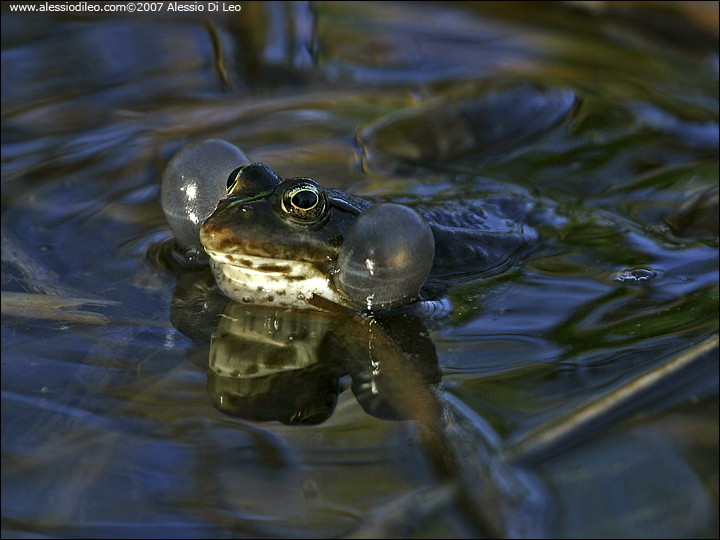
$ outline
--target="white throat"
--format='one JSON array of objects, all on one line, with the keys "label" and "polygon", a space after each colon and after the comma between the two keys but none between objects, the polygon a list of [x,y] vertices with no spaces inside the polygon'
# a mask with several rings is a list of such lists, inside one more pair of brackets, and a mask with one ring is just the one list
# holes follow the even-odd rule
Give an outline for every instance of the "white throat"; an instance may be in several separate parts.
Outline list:
[{"label": "white throat", "polygon": [[339,294],[332,284],[330,278],[309,262],[260,257],[241,254],[227,254],[205,249],[211,258],[211,266],[216,282],[225,295],[238,302],[255,305],[271,305],[281,307],[292,307],[304,309],[316,309],[306,301],[314,294],[343,305],[348,305],[347,301]]}]

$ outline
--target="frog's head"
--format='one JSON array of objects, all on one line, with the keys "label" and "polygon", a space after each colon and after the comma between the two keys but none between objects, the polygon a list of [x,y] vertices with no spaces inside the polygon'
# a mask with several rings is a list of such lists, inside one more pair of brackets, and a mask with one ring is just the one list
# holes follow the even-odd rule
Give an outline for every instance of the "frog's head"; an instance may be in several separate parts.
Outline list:
[{"label": "frog's head", "polygon": [[252,164],[240,168],[231,175],[227,198],[219,203],[216,210],[205,222],[200,231],[200,240],[210,258],[217,283],[228,296],[239,301],[256,304],[271,303],[286,306],[306,305],[306,300],[315,292],[336,301],[342,300],[329,285],[328,279],[333,269],[346,233],[362,210],[333,193],[329,193],[310,178],[293,178],[283,181],[264,164]]},{"label": "frog's head", "polygon": [[345,234],[361,210],[348,205],[337,205],[320,185],[308,178],[293,178],[283,181],[264,164],[252,164],[238,169],[233,180],[229,182],[229,197],[219,202],[216,210],[205,222],[200,231],[200,240],[206,251],[215,260],[249,266],[250,257],[302,262],[323,266],[336,259]]}]

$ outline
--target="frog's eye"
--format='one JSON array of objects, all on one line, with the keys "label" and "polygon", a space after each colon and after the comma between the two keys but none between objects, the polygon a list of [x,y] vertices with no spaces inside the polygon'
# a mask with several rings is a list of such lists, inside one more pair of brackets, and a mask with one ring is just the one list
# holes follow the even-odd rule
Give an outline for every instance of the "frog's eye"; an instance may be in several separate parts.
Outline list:
[{"label": "frog's eye", "polygon": [[226,187],[227,185],[227,192],[230,194],[238,182],[238,180],[242,173],[242,170],[246,167],[239,167],[232,172],[228,177]]},{"label": "frog's eye", "polygon": [[319,221],[325,217],[328,206],[326,194],[322,188],[312,180],[303,178],[295,180],[284,190],[281,199],[282,212],[292,219],[299,222],[306,223],[314,223]]},{"label": "frog's eye", "polygon": [[282,182],[279,176],[266,165],[258,163],[254,163],[236,168],[229,176],[227,180],[227,191],[228,195],[246,196],[266,191],[271,191]]},{"label": "frog's eye", "polygon": [[227,181],[227,185],[226,183],[228,193],[230,193],[236,185],[238,181],[238,178],[242,173],[244,166],[236,169],[229,175]]}]

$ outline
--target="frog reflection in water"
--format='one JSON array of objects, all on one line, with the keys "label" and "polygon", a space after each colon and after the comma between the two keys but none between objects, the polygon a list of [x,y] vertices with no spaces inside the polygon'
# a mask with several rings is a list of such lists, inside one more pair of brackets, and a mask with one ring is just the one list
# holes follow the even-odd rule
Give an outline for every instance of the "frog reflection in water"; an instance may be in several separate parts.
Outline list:
[{"label": "frog reflection in water", "polygon": [[313,294],[347,307],[365,310],[388,310],[429,298],[425,281],[457,275],[480,275],[496,273],[511,265],[537,236],[524,222],[531,203],[520,197],[497,197],[463,204],[453,203],[427,208],[369,201],[334,189],[325,189],[309,178],[293,178],[283,181],[267,166],[250,162],[240,150],[225,141],[207,140],[185,146],[170,162],[163,178],[162,193],[163,208],[179,245],[192,256],[207,252],[217,285],[225,295],[236,301],[256,305],[318,309],[310,300]]}]

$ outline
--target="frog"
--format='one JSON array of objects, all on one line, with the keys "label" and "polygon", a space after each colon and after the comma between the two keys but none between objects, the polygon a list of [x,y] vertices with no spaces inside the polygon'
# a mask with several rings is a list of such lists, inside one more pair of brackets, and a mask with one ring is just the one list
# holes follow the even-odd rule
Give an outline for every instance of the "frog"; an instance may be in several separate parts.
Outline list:
[{"label": "frog", "polygon": [[528,197],[499,195],[468,201],[447,201],[443,204],[425,204],[421,201],[398,202],[361,197],[323,186],[309,177],[282,178],[266,165],[252,162],[242,151],[227,141],[212,139],[192,143],[180,150],[169,163],[162,180],[162,206],[178,244],[192,258],[208,260],[218,287],[229,299],[246,304],[321,310],[325,309],[319,299],[348,308],[367,311],[387,311],[429,301],[449,278],[497,273],[514,264],[538,237],[526,219],[534,204]]}]

